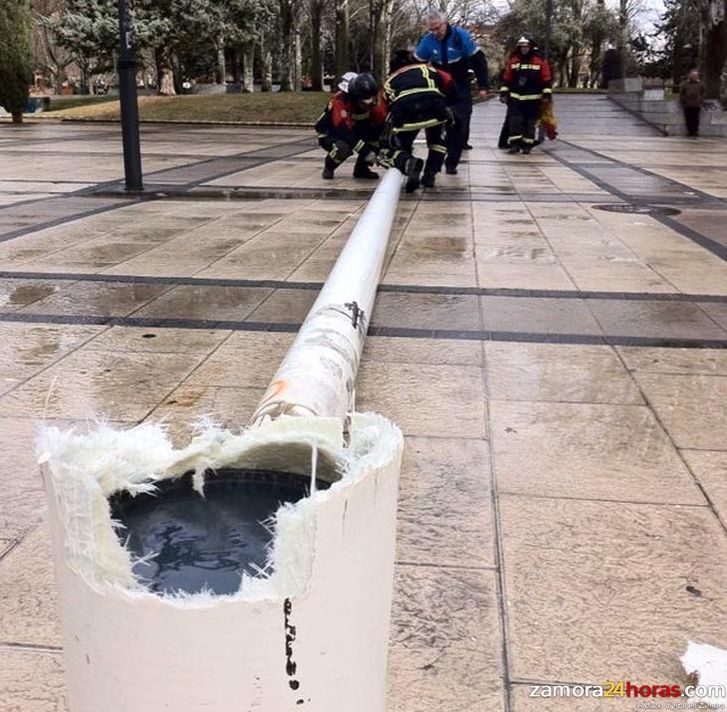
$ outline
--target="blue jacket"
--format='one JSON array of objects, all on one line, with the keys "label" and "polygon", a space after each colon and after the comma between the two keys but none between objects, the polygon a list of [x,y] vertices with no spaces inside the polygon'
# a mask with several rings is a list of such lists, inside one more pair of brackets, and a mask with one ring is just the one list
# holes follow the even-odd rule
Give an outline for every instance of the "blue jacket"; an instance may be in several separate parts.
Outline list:
[{"label": "blue jacket", "polygon": [[486,60],[483,52],[474,42],[469,32],[462,28],[448,24],[445,36],[441,41],[435,33],[428,32],[421,39],[415,51],[416,58],[424,62],[429,62],[437,68],[441,68],[451,74],[457,87],[468,88],[469,84],[468,70],[471,68],[475,73],[479,89],[487,89],[489,85]]}]

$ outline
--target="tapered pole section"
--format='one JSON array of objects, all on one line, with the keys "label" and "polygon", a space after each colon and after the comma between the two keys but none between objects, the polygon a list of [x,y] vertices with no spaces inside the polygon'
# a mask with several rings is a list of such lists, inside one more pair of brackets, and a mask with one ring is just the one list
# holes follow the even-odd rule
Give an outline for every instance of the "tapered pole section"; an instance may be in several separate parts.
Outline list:
[{"label": "tapered pole section", "polygon": [[403,180],[402,173],[389,168],[368,204],[280,367],[252,419],[253,424],[266,417],[275,418],[281,415],[304,415],[344,417],[352,410],[354,385],[366,333],[372,311]]},{"label": "tapered pole section", "polygon": [[120,54],[118,64],[122,135],[126,190],[143,191],[141,155],[140,150],[138,104],[136,80],[136,64],[133,51],[133,39],[130,12],[128,0],[118,0],[119,23],[120,29]]}]

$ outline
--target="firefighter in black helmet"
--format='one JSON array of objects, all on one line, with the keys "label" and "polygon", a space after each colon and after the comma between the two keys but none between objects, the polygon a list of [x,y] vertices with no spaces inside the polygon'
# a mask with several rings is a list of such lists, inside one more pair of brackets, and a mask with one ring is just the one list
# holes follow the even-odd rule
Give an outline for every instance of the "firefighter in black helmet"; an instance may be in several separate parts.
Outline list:
[{"label": "firefighter in black helmet", "polygon": [[320,145],[327,152],[322,175],[323,179],[333,179],[335,169],[354,153],[358,155],[353,172],[354,178],[377,179],[379,175],[369,167],[375,161],[379,140],[383,131],[386,114],[385,104],[379,98],[378,87],[372,74],[356,74],[352,72],[346,74],[338,86],[339,90],[332,98],[315,126]]},{"label": "firefighter in black helmet", "polygon": [[[389,109],[390,134],[389,147],[384,159],[387,164],[396,167],[407,176],[406,192],[413,192],[421,183],[428,188],[434,187],[436,174],[440,171],[447,151],[442,135],[442,130],[452,119],[452,114],[445,103],[454,85],[450,75],[418,60],[407,50],[398,50],[390,66],[391,73],[384,85],[384,96]],[[413,143],[420,129],[425,129],[428,151],[426,164],[420,159],[413,156]]]}]

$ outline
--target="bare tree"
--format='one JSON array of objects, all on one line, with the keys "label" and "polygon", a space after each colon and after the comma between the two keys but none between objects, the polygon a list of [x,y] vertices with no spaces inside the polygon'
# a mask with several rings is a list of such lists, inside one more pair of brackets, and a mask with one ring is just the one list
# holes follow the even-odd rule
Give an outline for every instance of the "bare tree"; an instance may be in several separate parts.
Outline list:
[{"label": "bare tree", "polygon": [[710,0],[710,22],[706,32],[705,47],[704,76],[707,98],[719,98],[721,91],[721,79],[727,57],[727,0]]}]

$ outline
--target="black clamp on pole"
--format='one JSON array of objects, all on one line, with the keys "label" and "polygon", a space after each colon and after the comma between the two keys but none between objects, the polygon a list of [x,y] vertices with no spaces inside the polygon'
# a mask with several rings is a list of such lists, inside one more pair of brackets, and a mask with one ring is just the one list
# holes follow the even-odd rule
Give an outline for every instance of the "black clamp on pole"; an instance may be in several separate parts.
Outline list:
[{"label": "black clamp on pole", "polygon": [[120,35],[120,52],[118,64],[119,89],[120,99],[123,152],[126,191],[143,191],[141,155],[140,149],[138,103],[136,79],[136,63],[133,50],[131,18],[128,4],[129,0],[118,0],[118,4]]},{"label": "black clamp on pole", "polygon": [[354,302],[344,304],[345,308],[351,312],[351,320],[353,328],[358,329],[360,322],[362,325],[365,317],[365,312],[359,306],[356,301],[352,301]]}]

